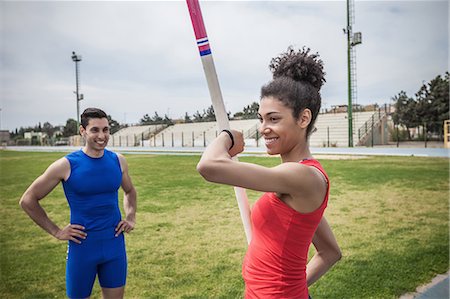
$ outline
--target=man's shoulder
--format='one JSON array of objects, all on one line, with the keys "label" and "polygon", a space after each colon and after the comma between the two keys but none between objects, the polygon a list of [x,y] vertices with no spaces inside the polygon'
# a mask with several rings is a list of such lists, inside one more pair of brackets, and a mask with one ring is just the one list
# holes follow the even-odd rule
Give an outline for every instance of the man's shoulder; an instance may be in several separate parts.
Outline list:
[{"label": "man's shoulder", "polygon": [[119,159],[124,159],[124,156],[123,155],[119,153],[105,148],[104,151],[105,154],[110,156],[117,157]]},{"label": "man's shoulder", "polygon": [[81,149],[79,149],[79,150],[71,152],[72,153],[67,154],[64,158],[69,158],[82,156],[83,153]]},{"label": "man's shoulder", "polygon": [[105,149],[105,155],[107,155],[110,157],[114,157],[114,158],[119,164],[121,171],[127,171],[127,163],[125,157],[120,153]]},{"label": "man's shoulder", "polygon": [[65,158],[67,157],[63,157],[55,161],[47,168],[46,172],[53,176],[57,177],[61,179],[65,178],[68,170],[69,172],[70,170],[70,165],[69,160]]},{"label": "man's shoulder", "polygon": [[60,159],[60,160],[64,160],[68,163],[70,168],[75,168],[76,166],[84,161],[83,159],[85,155],[81,149],[76,151],[75,151],[68,154]]}]

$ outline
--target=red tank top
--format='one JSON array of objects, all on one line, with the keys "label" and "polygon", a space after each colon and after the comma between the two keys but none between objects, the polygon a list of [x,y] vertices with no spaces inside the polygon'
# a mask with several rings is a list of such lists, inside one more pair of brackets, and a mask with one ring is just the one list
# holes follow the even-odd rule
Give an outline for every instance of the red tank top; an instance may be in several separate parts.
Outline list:
[{"label": "red tank top", "polygon": [[308,298],[308,290],[306,280],[306,267],[309,247],[316,229],[322,217],[328,201],[329,191],[329,179],[323,168],[317,160],[301,160],[302,164],[315,167],[323,173],[326,178],[328,186],[324,200],[320,207],[311,213],[300,213],[288,206],[272,192],[265,193],[255,204],[252,210],[251,216],[253,228],[253,235],[243,262],[243,277],[246,285],[245,298],[277,298]]}]

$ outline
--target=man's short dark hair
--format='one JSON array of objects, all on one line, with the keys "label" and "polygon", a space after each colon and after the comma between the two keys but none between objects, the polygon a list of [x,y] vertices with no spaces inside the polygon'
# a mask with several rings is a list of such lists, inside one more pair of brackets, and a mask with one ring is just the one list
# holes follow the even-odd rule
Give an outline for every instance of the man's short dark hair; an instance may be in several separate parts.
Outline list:
[{"label": "man's short dark hair", "polygon": [[97,108],[88,108],[84,110],[84,111],[81,115],[81,125],[86,129],[90,119],[95,118],[107,118],[107,114],[102,110]]}]

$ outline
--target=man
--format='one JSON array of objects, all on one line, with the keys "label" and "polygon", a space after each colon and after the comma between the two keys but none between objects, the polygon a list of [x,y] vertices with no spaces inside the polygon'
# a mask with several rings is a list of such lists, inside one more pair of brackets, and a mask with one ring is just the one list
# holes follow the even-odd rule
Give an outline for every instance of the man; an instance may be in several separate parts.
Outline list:
[{"label": "man", "polygon": [[[51,164],[44,173],[33,182],[23,195],[20,201],[21,206],[34,222],[50,234],[60,240],[68,240],[68,250],[66,268],[66,282],[67,294],[69,298],[88,298],[90,294],[97,274],[104,298],[123,298],[127,271],[127,260],[123,233],[132,231],[135,225],[136,203],[136,192],[129,175],[127,162],[123,156],[105,149],[109,138],[109,125],[106,113],[98,108],[87,108],[81,116],[80,133],[85,140],[85,146],[80,150],[67,155]],[[71,215],[70,224],[62,228],[51,221],[39,202],[57,186],[60,181],[63,185],[64,191],[70,207]],[[118,190],[120,186],[124,191],[124,205],[125,219],[122,220],[118,202]]]}]

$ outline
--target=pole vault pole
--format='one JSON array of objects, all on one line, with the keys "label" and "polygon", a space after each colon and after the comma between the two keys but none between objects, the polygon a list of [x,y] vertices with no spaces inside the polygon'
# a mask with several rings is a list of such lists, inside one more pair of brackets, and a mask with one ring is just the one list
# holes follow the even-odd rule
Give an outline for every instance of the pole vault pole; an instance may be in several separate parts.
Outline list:
[{"label": "pole vault pole", "polygon": [[[209,90],[219,130],[230,129],[228,117],[223,100],[217,75],[206,31],[204,24],[200,7],[198,0],[186,0],[188,7],[201,59]],[[247,240],[249,244],[252,236],[252,229],[250,217],[250,209],[245,189],[238,187],[234,187],[236,197]],[[233,159],[238,160],[235,156]]]}]

